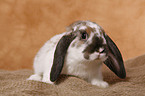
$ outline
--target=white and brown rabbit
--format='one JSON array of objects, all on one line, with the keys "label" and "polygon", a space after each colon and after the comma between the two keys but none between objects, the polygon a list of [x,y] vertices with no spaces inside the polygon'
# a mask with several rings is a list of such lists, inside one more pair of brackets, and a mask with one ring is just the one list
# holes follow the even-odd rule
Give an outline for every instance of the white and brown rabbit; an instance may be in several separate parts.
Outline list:
[{"label": "white and brown rabbit", "polygon": [[44,82],[52,84],[54,84],[58,78],[60,74],[74,75],[88,81],[89,82],[93,85],[96,85],[100,87],[104,88],[108,87],[108,83],[104,81],[103,80],[102,71],[101,71],[103,63],[107,65],[117,76],[121,78],[125,78],[126,74],[121,54],[119,50],[115,44],[99,25],[93,22],[89,21],[77,21],[67,27],[67,32],[57,35],[53,37],[45,43],[45,44],[40,50],[36,56],[34,60],[34,75],[30,76],[27,80],[35,80]]}]

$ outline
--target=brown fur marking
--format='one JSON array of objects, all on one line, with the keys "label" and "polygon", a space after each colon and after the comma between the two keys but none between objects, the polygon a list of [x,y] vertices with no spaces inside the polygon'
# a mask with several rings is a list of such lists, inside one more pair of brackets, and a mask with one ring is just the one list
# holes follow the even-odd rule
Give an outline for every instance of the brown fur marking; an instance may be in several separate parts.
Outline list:
[{"label": "brown fur marking", "polygon": [[94,32],[95,30],[95,29],[88,26],[87,27],[86,31],[90,37],[91,32]]}]

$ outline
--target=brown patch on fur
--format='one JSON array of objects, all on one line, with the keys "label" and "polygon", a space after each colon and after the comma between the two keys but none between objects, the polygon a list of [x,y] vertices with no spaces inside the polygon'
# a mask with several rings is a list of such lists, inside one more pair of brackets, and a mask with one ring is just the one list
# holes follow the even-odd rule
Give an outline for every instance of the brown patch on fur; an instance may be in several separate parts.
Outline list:
[{"label": "brown patch on fur", "polygon": [[84,55],[85,60],[86,59],[89,59],[89,53],[87,51]]},{"label": "brown patch on fur", "polygon": [[79,43],[78,41],[77,47],[80,47],[83,43],[84,45],[84,41],[80,41]]},{"label": "brown patch on fur", "polygon": [[89,34],[90,37],[91,32],[94,32],[95,30],[95,29],[87,26],[86,32]]},{"label": "brown patch on fur", "polygon": [[94,36],[92,40],[93,40],[91,44],[85,48],[86,49],[82,52],[92,53],[96,51],[98,52],[100,50],[98,49],[104,46],[103,43],[103,39],[96,36]]}]

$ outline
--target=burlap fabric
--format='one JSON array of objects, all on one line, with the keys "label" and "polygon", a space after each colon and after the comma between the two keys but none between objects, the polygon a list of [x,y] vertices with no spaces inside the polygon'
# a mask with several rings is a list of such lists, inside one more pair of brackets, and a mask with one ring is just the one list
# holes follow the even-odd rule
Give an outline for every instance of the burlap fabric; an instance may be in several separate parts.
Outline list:
[{"label": "burlap fabric", "polygon": [[122,80],[115,76],[110,70],[105,67],[104,69],[103,67],[104,80],[108,82],[109,82],[110,86],[108,88],[102,89],[104,88],[99,88],[96,86],[94,86],[81,79],[74,77],[70,76],[66,76],[62,75],[59,79],[57,85],[52,85],[40,82],[34,81],[29,81],[25,80],[34,72],[31,70],[26,70],[10,71],[0,70],[0,96],[145,96],[145,55],[144,55],[129,60],[125,62],[126,69],[127,73],[127,78],[124,80]]}]

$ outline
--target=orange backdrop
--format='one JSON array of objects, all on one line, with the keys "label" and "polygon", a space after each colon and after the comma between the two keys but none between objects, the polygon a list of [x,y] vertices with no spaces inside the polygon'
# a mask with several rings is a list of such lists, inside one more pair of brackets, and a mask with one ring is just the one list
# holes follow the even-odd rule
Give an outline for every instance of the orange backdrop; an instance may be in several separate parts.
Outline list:
[{"label": "orange backdrop", "polygon": [[0,0],[0,69],[12,70],[29,68],[31,70],[33,63],[33,59],[35,55],[39,49],[48,39],[57,34],[61,33],[65,31],[65,27],[71,23],[77,20],[90,20],[95,22],[102,26],[106,32],[115,42],[118,46],[122,53],[124,60],[140,55],[145,53],[145,46],[144,42],[145,34],[145,0]]}]

